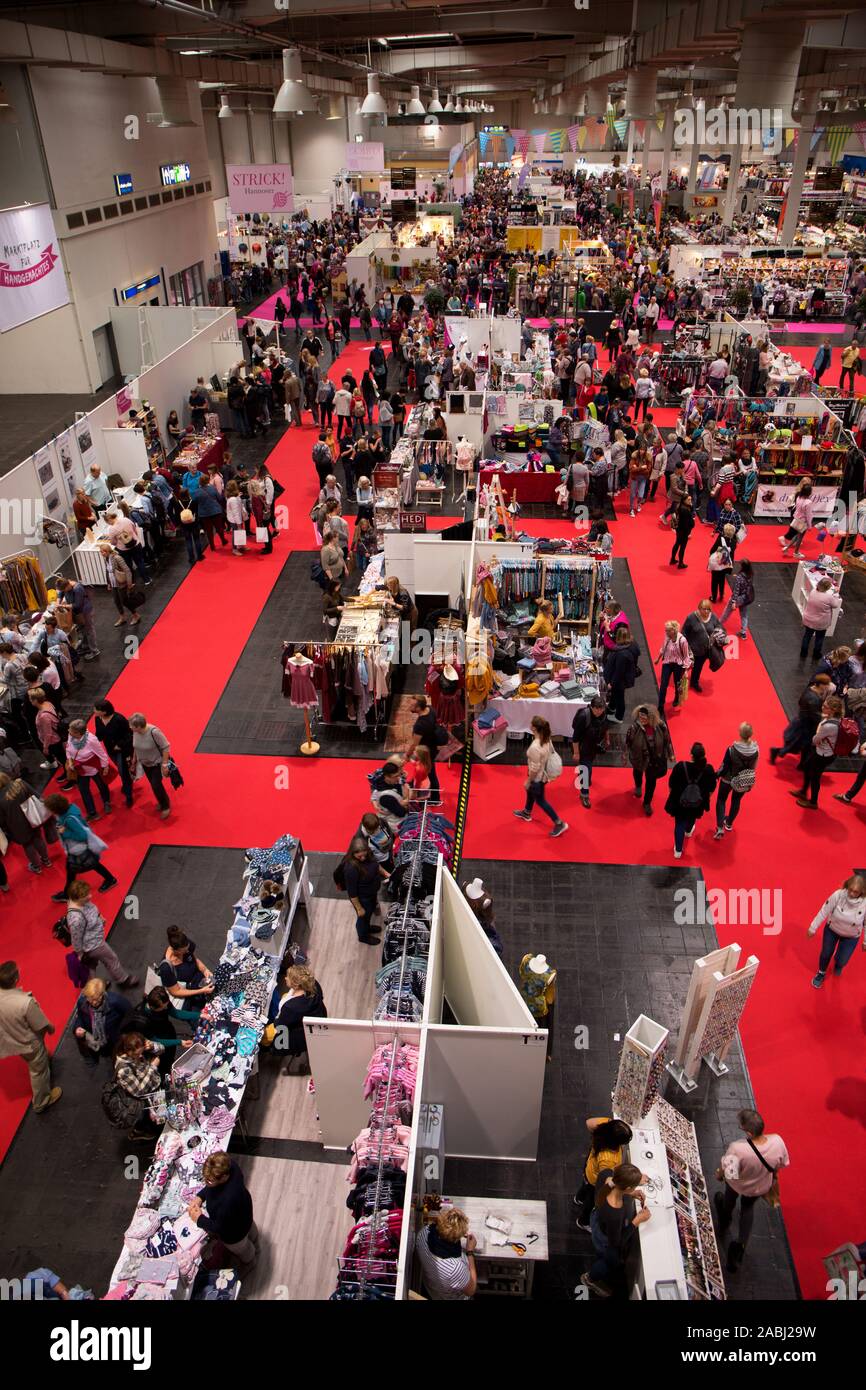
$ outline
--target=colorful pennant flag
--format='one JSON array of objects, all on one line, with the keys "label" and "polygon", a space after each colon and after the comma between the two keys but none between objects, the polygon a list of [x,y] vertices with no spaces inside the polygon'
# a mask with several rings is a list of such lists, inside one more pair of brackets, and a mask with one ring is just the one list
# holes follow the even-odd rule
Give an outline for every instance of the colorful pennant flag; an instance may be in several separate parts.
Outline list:
[{"label": "colorful pennant flag", "polygon": [[577,132],[577,141],[578,149],[582,152],[586,144],[588,133],[588,128],[582,124]]},{"label": "colorful pennant flag", "polygon": [[529,174],[530,166],[528,162],[525,162],[522,167],[519,174],[517,188],[522,189],[525,184]]},{"label": "colorful pennant flag", "polygon": [[655,224],[656,233],[657,237],[660,233],[661,220],[662,214],[662,200],[660,199],[654,199],[652,204]]},{"label": "colorful pennant flag", "polygon": [[810,139],[810,152],[815,150],[816,147],[824,135],[824,128],[815,128]]},{"label": "colorful pennant flag", "polygon": [[614,120],[613,124],[613,128],[617,136],[620,141],[624,140],[628,130],[629,122],[627,118],[623,117]]},{"label": "colorful pennant flag", "polygon": [[547,131],[533,131],[532,136],[537,155],[543,155],[547,139]]},{"label": "colorful pennant flag", "polygon": [[480,130],[478,136],[480,156],[483,160],[486,156],[486,153],[489,141],[489,133]]},{"label": "colorful pennant flag", "polygon": [[646,126],[646,121],[640,120],[635,122],[635,134],[641,142],[643,144],[645,140]]},{"label": "colorful pennant flag", "polygon": [[562,152],[565,140],[565,129],[556,129],[549,132],[550,143],[552,152],[556,154],[561,154]]},{"label": "colorful pennant flag", "polygon": [[528,142],[528,139],[526,129],[511,128],[511,134],[515,141],[516,147],[525,153],[525,146],[521,143],[526,136]]},{"label": "colorful pennant flag", "polygon": [[616,112],[614,107],[608,105],[604,118],[611,133],[614,133],[616,121]]},{"label": "colorful pennant flag", "polygon": [[791,144],[797,134],[796,128],[785,128],[784,135],[785,143],[786,147]]},{"label": "colorful pennant flag", "polygon": [[505,145],[507,156],[510,160],[513,157],[515,149],[515,139],[510,135],[505,137]]},{"label": "colorful pennant flag", "polygon": [[847,142],[853,132],[850,126],[841,125],[828,128],[827,133],[827,143],[831,164],[835,164],[841,156]]},{"label": "colorful pennant flag", "polygon": [[582,128],[578,122],[568,127],[567,134],[571,152],[574,153],[578,143],[579,133]]},{"label": "colorful pennant flag", "polygon": [[661,134],[664,129],[666,117],[666,113],[663,111],[658,111],[655,116],[655,122],[658,130]]}]

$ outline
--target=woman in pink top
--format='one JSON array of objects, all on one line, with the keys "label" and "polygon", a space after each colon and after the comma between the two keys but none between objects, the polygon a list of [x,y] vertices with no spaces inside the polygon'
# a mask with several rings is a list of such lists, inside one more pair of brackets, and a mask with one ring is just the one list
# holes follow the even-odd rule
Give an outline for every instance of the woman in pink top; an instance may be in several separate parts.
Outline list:
[{"label": "woman in pink top", "polygon": [[725,1183],[723,1192],[714,1195],[720,1237],[730,1225],[738,1198],[740,1203],[738,1240],[732,1241],[728,1249],[728,1272],[736,1272],[743,1258],[752,1227],[754,1204],[769,1192],[779,1169],[789,1165],[789,1156],[784,1142],[778,1134],[765,1134],[763,1117],[755,1109],[744,1109],[739,1112],[738,1123],[745,1137],[732,1142],[723,1156],[716,1176]]},{"label": "woman in pink top", "polygon": [[[67,772],[75,776],[88,819],[91,822],[100,818],[96,811],[93,792],[94,784],[100,792],[105,813],[111,811],[111,805],[108,781],[105,775],[109,770],[109,759],[103,744],[87,729],[84,719],[71,721],[66,748],[66,762]],[[115,771],[112,766],[109,776]]]},{"label": "woman in pink top", "polygon": [[799,553],[805,533],[812,527],[813,511],[816,499],[812,498],[812,485],[808,482],[801,487],[799,492],[796,496],[792,519],[784,536],[779,538],[779,542],[785,555],[792,548],[795,555]]},{"label": "woman in pink top", "polygon": [[693,504],[697,507],[698,496],[703,485],[702,476],[698,464],[691,458],[684,459],[684,478],[692,493]]},{"label": "woman in pink top", "polygon": [[599,621],[599,635],[603,648],[607,651],[614,651],[616,647],[616,628],[623,625],[628,626],[628,619],[621,607],[615,600],[608,600],[605,605]]}]

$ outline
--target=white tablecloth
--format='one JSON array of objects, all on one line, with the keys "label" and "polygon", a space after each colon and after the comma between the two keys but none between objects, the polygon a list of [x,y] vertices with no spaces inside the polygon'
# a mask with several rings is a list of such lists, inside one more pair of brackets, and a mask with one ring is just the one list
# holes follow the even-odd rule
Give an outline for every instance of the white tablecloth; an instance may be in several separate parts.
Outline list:
[{"label": "white tablecloth", "polygon": [[531,719],[540,716],[548,721],[553,735],[571,738],[573,720],[578,709],[583,708],[587,702],[582,700],[568,700],[561,698],[512,699],[495,697],[489,701],[489,707],[507,720],[510,732],[531,733]]}]

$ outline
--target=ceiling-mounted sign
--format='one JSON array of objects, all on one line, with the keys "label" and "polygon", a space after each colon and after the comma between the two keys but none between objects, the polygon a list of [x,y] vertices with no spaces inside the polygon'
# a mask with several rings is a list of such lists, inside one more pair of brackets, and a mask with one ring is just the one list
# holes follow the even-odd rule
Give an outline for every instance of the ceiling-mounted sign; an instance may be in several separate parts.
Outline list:
[{"label": "ceiling-mounted sign", "polygon": [[168,187],[179,185],[189,182],[191,178],[190,164],[184,162],[160,166],[160,175],[163,186]]},{"label": "ceiling-mounted sign", "polygon": [[133,193],[133,180],[131,174],[127,173],[115,173],[113,177],[114,181],[115,190],[118,196],[124,196]]},{"label": "ceiling-mounted sign", "polygon": [[161,286],[161,275],[155,274],[144,281],[120,290],[119,294],[122,301],[127,302],[152,289]]},{"label": "ceiling-mounted sign", "polygon": [[346,142],[346,168],[348,172],[363,173],[383,173],[385,167],[383,142]]},{"label": "ceiling-mounted sign", "polygon": [[509,127],[502,125],[486,125],[482,128],[484,133],[492,135],[504,135],[508,133]]},{"label": "ceiling-mounted sign", "polygon": [[236,213],[271,212],[291,212],[294,207],[293,176],[291,167],[287,164],[226,165],[227,195],[231,210]]},{"label": "ceiling-mounted sign", "polygon": [[68,304],[70,300],[64,269],[57,250],[56,234],[50,207],[47,203],[0,211],[0,332],[4,332]]},{"label": "ceiling-mounted sign", "polygon": [[417,178],[417,168],[408,167],[392,168],[390,174],[391,190],[415,191]]}]

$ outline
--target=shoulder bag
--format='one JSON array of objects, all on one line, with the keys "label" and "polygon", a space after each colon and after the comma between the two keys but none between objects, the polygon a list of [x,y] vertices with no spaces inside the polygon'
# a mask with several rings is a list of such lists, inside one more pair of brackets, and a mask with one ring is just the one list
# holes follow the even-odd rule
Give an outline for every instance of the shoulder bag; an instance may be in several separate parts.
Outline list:
[{"label": "shoulder bag", "polygon": [[51,814],[37,795],[33,794],[21,802],[21,809],[30,826],[37,829],[51,818]]},{"label": "shoulder bag", "polygon": [[765,1159],[751,1139],[747,1139],[748,1144],[762,1165],[772,1176],[771,1187],[762,1196],[769,1206],[774,1209],[779,1208],[781,1204],[778,1169],[772,1167]]},{"label": "shoulder bag", "polygon": [[[166,767],[166,774],[173,788],[176,790],[184,785],[184,780],[179,768],[173,758],[169,755]],[[164,757],[164,752],[159,746],[151,728],[151,735],[155,746],[160,753],[160,758]]]}]

